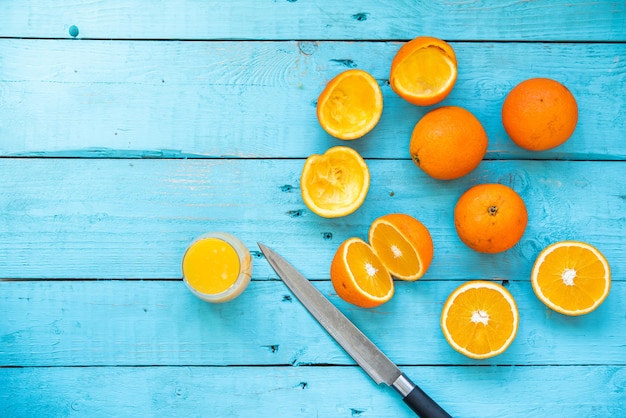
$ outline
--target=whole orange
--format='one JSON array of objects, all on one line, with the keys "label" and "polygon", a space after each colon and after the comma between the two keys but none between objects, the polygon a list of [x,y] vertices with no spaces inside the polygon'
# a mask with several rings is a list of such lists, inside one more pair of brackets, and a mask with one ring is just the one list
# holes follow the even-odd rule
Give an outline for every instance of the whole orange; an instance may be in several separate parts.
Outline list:
[{"label": "whole orange", "polygon": [[505,130],[512,140],[519,146],[525,149],[535,151],[541,151],[553,148],[562,144],[570,138],[574,131],[578,120],[578,110],[577,103],[572,93],[562,84],[554,80],[546,78],[533,78],[521,82],[510,91],[504,101],[502,109],[502,119]]},{"label": "whole orange", "polygon": [[480,121],[470,112],[463,108],[455,106],[446,106],[428,112],[416,125],[412,133],[410,144],[410,154],[414,163],[433,178],[444,180],[456,179],[467,174],[476,168],[482,160],[486,152],[488,144],[488,137]]},{"label": "whole orange", "polygon": [[523,236],[528,220],[527,210],[524,201],[512,188],[501,184],[482,184],[474,186],[465,192],[457,202],[454,211],[454,221],[456,230],[460,239],[469,247],[479,252],[488,253],[496,253],[506,251],[515,245]]}]

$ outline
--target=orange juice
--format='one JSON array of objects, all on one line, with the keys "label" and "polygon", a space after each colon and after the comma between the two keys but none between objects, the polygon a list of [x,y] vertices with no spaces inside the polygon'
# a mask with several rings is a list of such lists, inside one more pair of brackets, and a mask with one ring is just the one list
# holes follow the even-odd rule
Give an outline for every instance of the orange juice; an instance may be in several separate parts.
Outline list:
[{"label": "orange juice", "polygon": [[221,232],[213,232],[202,236],[195,240],[188,248],[183,258],[182,267],[184,281],[190,290],[197,296],[205,301],[217,303],[229,301],[236,297],[243,292],[249,283],[251,276],[252,265],[250,253],[243,243],[233,235]]}]

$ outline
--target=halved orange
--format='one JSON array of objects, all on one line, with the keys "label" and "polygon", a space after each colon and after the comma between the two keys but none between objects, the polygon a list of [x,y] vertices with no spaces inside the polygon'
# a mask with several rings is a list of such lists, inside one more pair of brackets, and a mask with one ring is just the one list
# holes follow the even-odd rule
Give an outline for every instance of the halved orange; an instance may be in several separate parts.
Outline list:
[{"label": "halved orange", "polygon": [[605,300],[609,293],[611,282],[610,266],[602,253],[592,245],[583,242],[573,241],[562,241],[547,246],[539,255],[534,264],[531,275],[532,286],[535,293],[540,300],[551,309],[566,315],[575,316],[585,314],[594,310]]},{"label": "halved orange", "polygon": [[428,106],[440,102],[450,93],[457,79],[457,62],[455,53],[452,47],[443,40],[431,37],[422,36],[409,41],[400,48],[392,61],[389,83],[395,93],[412,104],[423,106]]},{"label": "halved orange", "polygon": [[330,275],[333,286],[338,296],[344,300],[357,306],[365,308],[370,308],[378,306],[390,300],[394,293],[393,281],[389,273],[370,245],[361,239],[354,237],[348,239],[341,244],[335,254],[331,263]]},{"label": "halved orange", "polygon": [[431,236],[427,228],[418,220],[407,214],[396,213],[382,216],[376,219],[370,226],[368,237],[369,242],[380,259],[389,271],[392,276],[402,280],[413,281],[422,277],[429,267],[433,258],[434,248]]},{"label": "halved orange", "polygon": [[444,335],[449,344],[457,351],[471,358],[484,359],[492,357],[502,353],[508,348],[514,339],[518,330],[519,318],[518,310],[515,300],[508,290],[498,283],[481,280],[476,280],[464,283],[451,293],[444,305],[441,317],[441,327]]},{"label": "halved orange", "polygon": [[345,140],[352,140],[363,136],[372,130],[381,118],[383,107],[383,98],[381,90],[377,82],[368,72],[357,69],[350,69],[339,74],[330,81],[320,95],[317,102],[317,116],[320,124],[325,131],[335,137]]},{"label": "halved orange", "polygon": [[364,201],[369,189],[370,177],[368,166],[358,152],[351,148],[342,146],[337,146],[329,149],[323,154],[314,154],[308,157],[304,165],[300,180],[300,184],[303,201],[311,211],[323,217],[332,218],[348,215],[358,209]]}]

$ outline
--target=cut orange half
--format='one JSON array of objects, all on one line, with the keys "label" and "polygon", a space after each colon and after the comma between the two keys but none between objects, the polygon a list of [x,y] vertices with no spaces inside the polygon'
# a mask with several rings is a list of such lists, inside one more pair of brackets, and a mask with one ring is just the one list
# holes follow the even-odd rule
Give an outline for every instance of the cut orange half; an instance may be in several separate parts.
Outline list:
[{"label": "cut orange half", "polygon": [[389,273],[369,244],[359,238],[349,238],[340,245],[332,260],[330,273],[333,286],[338,296],[344,300],[357,306],[365,308],[370,308],[378,306],[390,300],[394,293],[393,281]]},{"label": "cut orange half", "polygon": [[308,157],[304,165],[300,180],[300,184],[303,200],[309,209],[322,217],[331,218],[344,216],[353,212],[361,206],[369,190],[370,178],[369,170],[366,163],[358,152],[349,147],[337,146],[329,149],[323,154],[314,154]]},{"label": "cut orange half", "polygon": [[593,311],[605,300],[609,293],[611,281],[610,268],[606,259],[602,253],[590,244],[574,241],[561,241],[548,246],[540,253],[532,269],[531,280],[533,289],[538,298],[551,309],[566,315],[575,316],[585,314]]},{"label": "cut orange half", "polygon": [[494,282],[478,280],[465,283],[452,292],[445,303],[441,317],[441,327],[444,335],[449,344],[457,351],[471,358],[484,359],[492,357],[502,353],[508,348],[514,339],[518,330],[519,316],[516,303],[510,292],[500,285]]},{"label": "cut orange half", "polygon": [[330,81],[320,95],[317,102],[317,116],[320,124],[325,131],[335,137],[345,140],[352,140],[363,136],[372,130],[381,118],[383,107],[383,98],[381,90],[376,80],[366,71],[355,69],[342,72]]},{"label": "cut orange half", "polygon": [[434,251],[432,238],[427,228],[418,220],[408,214],[389,214],[378,218],[370,226],[368,239],[370,244],[391,275],[402,280],[413,281],[422,277],[429,267],[433,258]]},{"label": "cut orange half", "polygon": [[403,45],[399,50],[392,61],[390,76],[390,84],[395,93],[412,104],[423,106],[428,106],[440,102],[450,93],[457,79],[457,62],[455,53],[452,47],[443,40],[431,37],[418,37]]}]

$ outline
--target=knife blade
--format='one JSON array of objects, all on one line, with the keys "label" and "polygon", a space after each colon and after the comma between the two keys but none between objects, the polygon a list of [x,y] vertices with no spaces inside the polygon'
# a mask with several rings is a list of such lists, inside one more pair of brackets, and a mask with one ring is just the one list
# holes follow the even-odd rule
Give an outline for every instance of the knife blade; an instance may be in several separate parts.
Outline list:
[{"label": "knife blade", "polygon": [[403,401],[419,416],[425,418],[451,417],[446,411],[413,382],[365,335],[338,309],[324,296],[292,265],[274,251],[261,243],[257,243],[271,267],[311,314],[371,378],[378,384],[382,383],[392,387],[403,397]]}]

